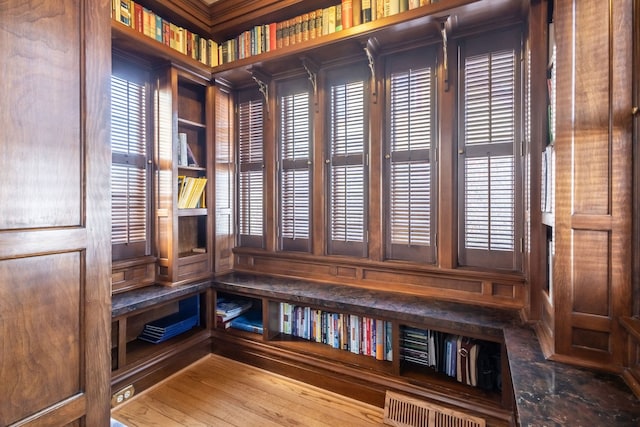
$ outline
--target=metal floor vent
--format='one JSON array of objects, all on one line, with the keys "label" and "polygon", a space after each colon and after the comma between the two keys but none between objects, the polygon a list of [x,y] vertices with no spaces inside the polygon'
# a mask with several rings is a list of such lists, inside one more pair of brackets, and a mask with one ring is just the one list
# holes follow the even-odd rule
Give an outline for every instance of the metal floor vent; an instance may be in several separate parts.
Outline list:
[{"label": "metal floor vent", "polygon": [[429,403],[400,394],[388,391],[386,393],[384,413],[384,424],[397,427],[486,427],[486,420],[460,412]]}]

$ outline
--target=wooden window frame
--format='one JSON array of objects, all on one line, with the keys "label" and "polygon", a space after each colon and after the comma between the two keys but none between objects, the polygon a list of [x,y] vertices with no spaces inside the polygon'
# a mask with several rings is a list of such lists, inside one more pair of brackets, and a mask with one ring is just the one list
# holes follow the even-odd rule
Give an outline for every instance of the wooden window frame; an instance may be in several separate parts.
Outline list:
[{"label": "wooden window frame", "polygon": [[[264,128],[264,122],[266,118],[263,98],[257,90],[248,89],[238,93],[237,100],[236,128],[237,132],[237,157],[238,161],[237,184],[237,196],[238,204],[237,215],[238,245],[244,247],[264,248],[265,242],[265,203],[264,194],[266,182],[265,173]],[[243,128],[243,120],[248,119],[243,116],[242,105],[248,104],[250,108],[259,107],[261,111],[254,113],[259,115],[259,129],[254,129],[251,123],[248,130]],[[248,139],[260,137],[262,143],[257,155],[255,151],[257,147],[245,147],[255,152],[247,154],[249,158],[245,160],[244,149],[243,132],[247,132]],[[259,175],[261,188],[254,188],[250,191],[258,193],[253,195],[245,191],[244,173]],[[244,207],[246,202],[251,204],[259,201],[259,206],[255,210],[250,206],[248,214]],[[259,215],[260,226],[258,230],[254,230],[257,221],[252,216]],[[249,181],[255,186],[256,182],[254,177]],[[245,142],[253,144],[250,140]],[[253,111],[248,111],[250,115]]]},{"label": "wooden window frame", "polygon": [[[112,76],[131,84],[137,85],[143,89],[145,98],[144,103],[145,110],[141,115],[140,119],[144,121],[144,130],[138,128],[138,132],[143,131],[144,154],[121,150],[120,152],[112,152],[112,174],[116,164],[128,169],[136,169],[143,172],[138,175],[144,178],[146,185],[142,188],[126,190],[127,205],[126,222],[144,220],[144,239],[131,240],[131,230],[122,231],[127,235],[124,240],[117,243],[112,243],[112,261],[118,261],[151,255],[151,251],[154,233],[152,218],[153,201],[152,196],[153,183],[152,170],[149,166],[149,161],[152,157],[152,137],[153,133],[152,104],[152,78],[150,72],[145,67],[114,55],[112,70]],[[136,210],[129,207],[132,192],[138,194],[137,198],[143,197],[145,201],[145,206]],[[118,182],[112,175],[112,207],[113,205],[113,198],[116,193],[113,188]],[[114,227],[118,227],[116,215],[112,215],[112,233]],[[117,133],[117,127],[112,116],[112,136]],[[112,89],[111,103],[117,100]],[[123,225],[127,229],[139,227],[135,226]],[[137,215],[131,214],[138,211]],[[130,124],[128,116],[126,120]],[[130,218],[135,215],[138,218]],[[127,134],[131,131],[127,130]]]},{"label": "wooden window frame", "polygon": [[[362,257],[368,257],[368,234],[369,164],[368,160],[369,152],[369,104],[370,82],[371,76],[370,71],[364,63],[328,70],[326,77],[326,137],[325,151],[327,168],[325,185],[326,197],[326,228],[327,250],[328,255],[338,255]],[[340,131],[341,124],[332,120],[332,108],[337,104],[332,101],[332,91],[333,87],[349,85],[353,83],[362,83],[362,123],[358,123],[362,129],[362,150],[354,153],[333,154],[335,144],[331,136]],[[354,201],[356,196],[360,198],[360,193],[356,194],[345,190],[341,200],[335,200],[333,186],[339,186],[339,182],[331,179],[337,171],[343,172],[342,181],[344,185],[353,177],[348,168],[360,166],[362,170],[361,222],[353,220],[353,209],[348,215],[345,211],[354,205],[346,206]],[[361,227],[361,240],[353,239],[353,229],[357,231]],[[338,220],[336,213],[341,208],[345,208],[344,216]],[[341,239],[334,238],[339,232],[343,235]],[[351,119],[355,116],[348,114]]]},{"label": "wooden window frame", "polygon": [[[460,61],[458,117],[459,119],[458,140],[458,261],[460,266],[480,268],[492,270],[521,271],[522,267],[523,249],[524,216],[522,162],[523,114],[522,98],[523,94],[522,66],[521,62],[522,48],[522,32],[519,27],[475,36],[461,42],[459,54]],[[514,78],[513,83],[513,136],[510,143],[491,143],[472,145],[466,144],[466,122],[465,99],[466,91],[465,68],[466,58],[513,49]],[[487,158],[489,162],[506,156],[512,156],[511,166],[513,170],[514,185],[511,189],[513,193],[513,229],[512,250],[496,250],[489,236],[488,249],[467,249],[465,245],[466,228],[465,223],[465,166],[470,159]],[[494,225],[488,224],[489,230]],[[490,154],[486,156],[490,147]]]},{"label": "wooden window frame", "polygon": [[[385,108],[386,120],[386,137],[383,143],[383,187],[383,208],[385,214],[383,218],[385,259],[401,260],[431,264],[436,262],[437,200],[437,166],[435,153],[437,148],[436,132],[437,124],[437,114],[436,49],[431,47],[412,50],[387,57],[385,79],[387,83]],[[401,182],[394,182],[393,178],[396,165],[406,170],[408,180]],[[427,176],[421,175],[418,168],[428,165]],[[421,200],[419,209],[412,209],[417,205],[410,202],[415,198]],[[414,220],[419,225],[414,230],[420,230],[423,235],[410,229]],[[399,234],[403,234],[402,244],[394,234],[400,228]],[[421,178],[428,179],[427,185],[422,186]],[[399,85],[407,85],[395,90],[395,82]]]},{"label": "wooden window frame", "polygon": [[[312,199],[313,191],[313,111],[312,107],[313,95],[308,79],[304,78],[278,83],[278,150],[278,230],[279,250],[290,251],[311,252],[312,243],[313,203]],[[285,97],[290,102],[299,102],[299,98],[293,98],[302,94],[307,94],[306,104],[294,105],[292,121],[285,120]],[[305,156],[299,151],[297,140],[304,137],[305,132],[308,139]],[[297,179],[307,180],[306,185],[295,184]],[[290,180],[286,179],[289,171],[295,176]],[[284,127],[292,129],[292,136]],[[286,192],[285,187],[292,190]],[[303,117],[298,117],[299,112]],[[285,141],[290,142],[285,146]],[[286,153],[292,153],[288,157]]]}]

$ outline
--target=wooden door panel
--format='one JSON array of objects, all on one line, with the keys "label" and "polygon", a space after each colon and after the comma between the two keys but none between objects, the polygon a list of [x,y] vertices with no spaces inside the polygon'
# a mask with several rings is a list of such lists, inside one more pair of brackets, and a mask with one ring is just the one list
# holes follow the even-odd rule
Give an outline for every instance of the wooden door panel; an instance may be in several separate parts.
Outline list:
[{"label": "wooden door panel", "polygon": [[110,351],[109,347],[111,262],[109,173],[111,156],[109,141],[110,75],[111,63],[109,2],[81,0],[10,0],[0,2],[0,166],[0,393],[0,425],[40,426],[45,425],[108,426],[110,387]]},{"label": "wooden door panel", "polygon": [[81,144],[80,128],[81,124],[81,49],[80,32],[71,30],[80,28],[81,16],[77,1],[65,0],[58,2],[9,1],[0,3],[0,45],[3,51],[2,72],[3,86],[10,90],[3,90],[0,99],[0,122],[2,126],[3,139],[0,151],[0,201],[0,229],[67,226],[80,224],[82,211],[81,206],[82,176],[80,168]]},{"label": "wooden door panel", "polygon": [[0,377],[9,380],[0,382],[0,393],[4,398],[6,406],[0,414],[0,425],[9,424],[73,396],[81,391],[80,367],[81,363],[82,332],[80,304],[81,294],[81,261],[82,253],[74,252],[0,261],[0,311],[3,321],[1,325],[4,345],[0,348]]}]

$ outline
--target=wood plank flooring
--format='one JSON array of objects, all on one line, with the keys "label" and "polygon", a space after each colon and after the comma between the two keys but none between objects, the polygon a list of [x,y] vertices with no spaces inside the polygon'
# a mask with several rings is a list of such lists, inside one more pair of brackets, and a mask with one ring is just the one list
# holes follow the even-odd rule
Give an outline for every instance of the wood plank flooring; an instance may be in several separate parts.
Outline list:
[{"label": "wood plank flooring", "polygon": [[209,355],[112,410],[112,417],[130,427],[176,427],[180,426],[199,427],[235,426],[239,427],[324,426],[338,427],[383,426],[383,409],[367,404],[254,367],[215,355]]}]

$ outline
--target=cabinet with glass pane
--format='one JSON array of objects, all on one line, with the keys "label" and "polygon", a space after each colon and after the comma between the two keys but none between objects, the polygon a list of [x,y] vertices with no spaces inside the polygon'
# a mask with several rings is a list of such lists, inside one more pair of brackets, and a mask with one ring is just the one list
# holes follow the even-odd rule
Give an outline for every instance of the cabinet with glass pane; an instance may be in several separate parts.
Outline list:
[{"label": "cabinet with glass pane", "polygon": [[174,284],[207,276],[211,270],[211,234],[213,227],[210,211],[210,189],[212,180],[210,174],[211,154],[208,142],[211,138],[211,88],[207,81],[175,67],[169,67],[158,75],[155,99],[156,128],[155,132],[156,152],[156,227],[158,258],[158,280],[167,284]]}]

